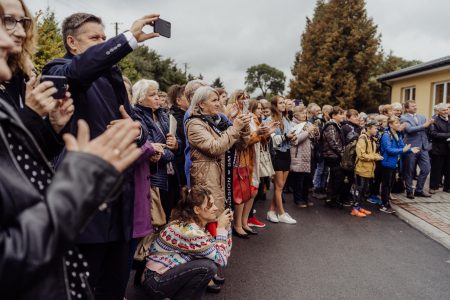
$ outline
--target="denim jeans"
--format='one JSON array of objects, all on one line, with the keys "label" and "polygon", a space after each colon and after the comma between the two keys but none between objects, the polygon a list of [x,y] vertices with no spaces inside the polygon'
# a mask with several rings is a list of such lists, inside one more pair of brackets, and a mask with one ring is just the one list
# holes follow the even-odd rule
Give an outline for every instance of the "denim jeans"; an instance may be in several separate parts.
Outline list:
[{"label": "denim jeans", "polygon": [[328,174],[329,170],[325,163],[326,162],[322,159],[317,162],[317,166],[315,170],[313,181],[314,189],[317,192],[324,192],[326,188],[327,178],[328,180]]},{"label": "denim jeans", "polygon": [[170,298],[171,300],[182,299],[201,299],[209,282],[217,272],[217,266],[212,260],[206,259],[197,259],[192,261],[182,264],[161,274],[148,270],[145,271],[145,278],[143,282],[143,285],[147,293],[151,297],[148,299],[159,299]]}]

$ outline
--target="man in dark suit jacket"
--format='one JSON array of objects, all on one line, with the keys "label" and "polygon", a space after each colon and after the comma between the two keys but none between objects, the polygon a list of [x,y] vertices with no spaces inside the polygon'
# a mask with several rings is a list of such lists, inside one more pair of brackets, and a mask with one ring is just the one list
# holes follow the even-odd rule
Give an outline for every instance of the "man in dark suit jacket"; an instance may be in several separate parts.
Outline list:
[{"label": "man in dark suit jacket", "polygon": [[[107,127],[112,121],[133,115],[121,73],[116,64],[123,58],[137,47],[138,43],[159,36],[157,33],[145,33],[141,30],[147,25],[151,25],[160,16],[156,14],[146,16],[134,22],[130,30],[106,41],[102,20],[94,15],[83,13],[76,13],[65,19],[62,26],[64,43],[67,53],[63,59],[58,59],[51,62],[44,68],[43,74],[52,75],[58,75],[67,77],[71,92],[74,100],[75,112],[71,121],[65,130],[75,133],[77,120],[84,119],[89,124],[91,138],[95,138],[105,131]],[[111,191],[111,195],[108,207],[98,212],[78,238],[78,247],[88,262],[90,271],[89,281],[94,290],[96,299],[123,299],[128,278],[128,267],[127,263],[129,239],[131,238],[134,191],[134,172],[129,169],[126,173],[123,185]],[[148,135],[144,124],[140,134],[136,139],[139,146],[145,143]]]},{"label": "man in dark suit jacket", "polygon": [[[433,124],[433,119],[427,120],[425,116],[416,114],[417,108],[415,101],[410,100],[405,102],[405,113],[401,118],[401,122],[405,124],[404,137],[405,144],[409,144],[413,147],[417,147],[421,150],[417,154],[411,153],[407,153],[405,158],[404,175],[407,197],[414,200],[414,196],[425,197],[430,197],[431,195],[423,189],[431,167],[429,154],[428,152],[430,147],[429,144],[427,132],[428,128]],[[420,171],[417,180],[415,191],[413,194],[413,178],[418,164]]]}]

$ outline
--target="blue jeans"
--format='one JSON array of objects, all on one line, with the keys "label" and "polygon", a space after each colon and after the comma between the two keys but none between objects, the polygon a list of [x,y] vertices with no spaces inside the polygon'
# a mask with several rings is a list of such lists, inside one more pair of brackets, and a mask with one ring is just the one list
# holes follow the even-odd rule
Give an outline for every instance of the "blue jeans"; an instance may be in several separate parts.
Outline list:
[{"label": "blue jeans", "polygon": [[416,154],[411,152],[406,154],[405,161],[404,171],[404,175],[406,190],[409,194],[413,192],[413,178],[416,171],[416,165],[419,165],[420,172],[417,178],[416,188],[415,191],[420,193],[422,192],[428,175],[429,175],[431,167],[430,159],[428,151],[422,150]]},{"label": "blue jeans", "polygon": [[320,191],[324,192],[326,188],[326,185],[328,177],[329,168],[325,165],[325,161],[322,159],[317,162],[317,166],[315,171],[313,180],[314,190],[320,192]]},{"label": "blue jeans", "polygon": [[197,259],[192,261],[185,263],[167,271],[163,274],[159,274],[148,269],[146,269],[144,277],[143,285],[150,299],[160,299],[169,298],[173,300],[178,299],[201,299],[210,281],[217,272],[217,266],[212,260],[206,259]]}]

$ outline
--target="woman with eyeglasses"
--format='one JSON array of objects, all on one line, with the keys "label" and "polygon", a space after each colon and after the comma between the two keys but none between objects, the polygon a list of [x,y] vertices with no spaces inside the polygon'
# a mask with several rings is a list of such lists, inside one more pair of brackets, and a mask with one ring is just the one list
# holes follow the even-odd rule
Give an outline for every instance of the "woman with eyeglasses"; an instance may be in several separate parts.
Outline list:
[{"label": "woman with eyeglasses", "polygon": [[25,126],[32,134],[48,159],[54,158],[63,148],[64,144],[60,134],[63,128],[72,116],[74,109],[73,102],[68,92],[65,99],[55,99],[51,96],[57,91],[52,82],[47,81],[39,84],[36,78],[36,74],[31,59],[35,49],[36,29],[35,23],[30,12],[22,0],[0,0],[3,10],[1,17],[4,28],[14,44],[8,57],[8,64],[13,74],[12,78],[7,82],[3,82],[0,87],[0,96],[15,108]]}]

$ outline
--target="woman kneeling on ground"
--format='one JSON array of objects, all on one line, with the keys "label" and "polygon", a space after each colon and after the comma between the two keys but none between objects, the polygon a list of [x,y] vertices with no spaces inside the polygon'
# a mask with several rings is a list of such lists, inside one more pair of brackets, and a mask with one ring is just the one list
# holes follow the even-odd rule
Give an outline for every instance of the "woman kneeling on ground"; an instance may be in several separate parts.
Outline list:
[{"label": "woman kneeling on ground", "polygon": [[[147,258],[146,268],[142,278],[143,286],[152,299],[161,299],[165,298],[176,299],[201,299],[209,283],[217,272],[217,265],[224,267],[230,254],[232,245],[230,231],[231,214],[228,208],[216,219],[217,208],[210,192],[202,187],[197,186],[192,188],[189,193],[185,192],[185,196],[178,204],[171,217],[171,221],[151,244]],[[215,238],[206,230],[206,224],[217,220],[217,234]]]}]

